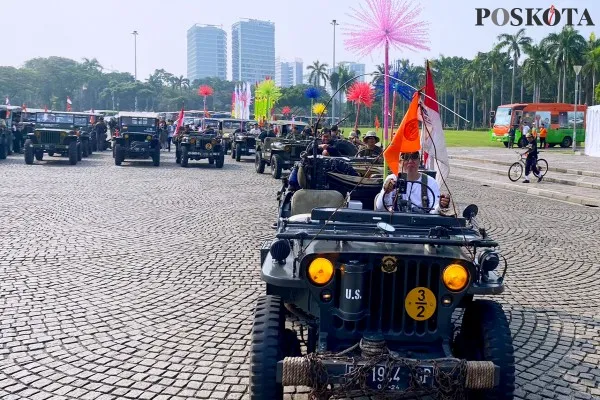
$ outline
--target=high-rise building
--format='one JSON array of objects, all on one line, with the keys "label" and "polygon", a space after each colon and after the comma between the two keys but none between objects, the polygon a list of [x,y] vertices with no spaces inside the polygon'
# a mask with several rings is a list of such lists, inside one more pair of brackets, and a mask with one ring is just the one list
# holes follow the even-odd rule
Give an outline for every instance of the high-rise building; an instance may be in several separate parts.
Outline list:
[{"label": "high-rise building", "polygon": [[[365,74],[365,64],[358,63],[352,62],[347,62],[343,61],[336,64],[336,71],[338,67],[339,66],[343,66],[347,68],[351,73],[354,73],[354,76],[358,76],[364,74]],[[366,81],[365,76],[360,76],[362,77],[357,78],[357,81],[365,82]],[[332,68],[329,68],[327,72],[331,75],[332,72],[334,72]]]},{"label": "high-rise building", "polygon": [[277,86],[282,87],[288,87],[297,85],[302,84],[303,76],[303,63],[302,59],[296,58],[294,62],[281,61],[278,57],[275,64],[275,81]]},{"label": "high-rise building", "polygon": [[250,19],[237,22],[232,26],[232,81],[260,82],[267,77],[274,79],[275,75],[275,27],[273,22]]},{"label": "high-rise building", "polygon": [[225,80],[227,77],[227,36],[225,30],[213,25],[203,25],[195,24],[187,31],[187,78],[191,81],[208,77],[215,77]]}]

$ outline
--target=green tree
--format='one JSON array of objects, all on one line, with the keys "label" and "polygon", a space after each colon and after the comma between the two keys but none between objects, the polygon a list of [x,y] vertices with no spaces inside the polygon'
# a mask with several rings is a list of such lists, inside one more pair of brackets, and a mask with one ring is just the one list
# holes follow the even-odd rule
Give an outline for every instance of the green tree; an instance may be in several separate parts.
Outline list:
[{"label": "green tree", "polygon": [[315,86],[320,87],[322,78],[324,82],[324,86],[326,85],[329,78],[327,71],[328,64],[326,63],[321,64],[318,60],[313,62],[313,64],[307,66],[307,70],[311,71],[309,77],[309,82]]},{"label": "green tree", "polygon": [[518,60],[522,53],[524,46],[532,43],[532,39],[525,35],[525,28],[520,28],[515,35],[506,34],[506,33],[498,35],[499,44],[497,46],[498,50],[507,49],[506,53],[510,56],[512,56],[513,64],[511,90],[511,104],[514,100],[515,76],[518,64]]}]

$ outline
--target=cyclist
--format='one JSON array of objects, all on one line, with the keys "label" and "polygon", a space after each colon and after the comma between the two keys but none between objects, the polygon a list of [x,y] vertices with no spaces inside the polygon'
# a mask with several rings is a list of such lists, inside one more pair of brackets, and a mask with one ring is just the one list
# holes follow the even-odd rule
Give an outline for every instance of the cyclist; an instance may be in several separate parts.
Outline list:
[{"label": "cyclist", "polygon": [[537,168],[537,164],[538,152],[536,140],[531,132],[527,132],[526,137],[528,144],[524,147],[528,150],[520,155],[522,156],[526,155],[526,159],[525,178],[522,183],[529,183],[529,175],[532,170],[534,174],[538,179],[538,182],[542,181],[543,177],[540,173],[539,169]]}]

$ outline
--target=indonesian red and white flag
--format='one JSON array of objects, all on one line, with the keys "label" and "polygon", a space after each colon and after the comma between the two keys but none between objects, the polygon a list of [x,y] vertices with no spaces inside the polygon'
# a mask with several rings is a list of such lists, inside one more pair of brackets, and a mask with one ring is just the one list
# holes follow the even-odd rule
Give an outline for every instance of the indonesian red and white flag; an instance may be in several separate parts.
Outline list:
[{"label": "indonesian red and white flag", "polygon": [[179,134],[180,129],[183,125],[184,115],[185,111],[184,110],[184,106],[182,106],[182,108],[179,114],[175,131],[176,136],[178,134]]},{"label": "indonesian red and white flag", "polygon": [[436,179],[441,186],[442,182],[448,177],[450,170],[449,160],[446,145],[444,133],[442,126],[434,83],[431,71],[428,63],[427,65],[425,91],[425,98],[423,103],[423,107],[420,107],[419,119],[423,121],[422,144],[425,168],[436,171]]},{"label": "indonesian red and white flag", "polygon": [[67,96],[67,101],[66,99],[67,107],[66,106],[67,110],[67,111],[71,111],[72,107],[70,106],[72,106],[72,102],[69,96]]},{"label": "indonesian red and white flag", "polygon": [[5,99],[5,104],[6,106],[10,106],[10,103],[8,95]]},{"label": "indonesian red and white flag", "polygon": [[6,113],[6,117],[7,119],[10,115],[10,110],[7,108],[10,107],[10,101],[8,96],[6,96],[5,103],[5,104],[7,107]]}]

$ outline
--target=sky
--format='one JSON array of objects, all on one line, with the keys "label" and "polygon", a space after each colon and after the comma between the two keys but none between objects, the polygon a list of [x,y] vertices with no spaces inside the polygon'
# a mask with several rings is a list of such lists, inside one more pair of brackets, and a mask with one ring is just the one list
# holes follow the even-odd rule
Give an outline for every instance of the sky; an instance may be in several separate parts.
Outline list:
[{"label": "sky", "polygon": [[[277,57],[292,60],[298,57],[303,59],[305,67],[316,60],[327,63],[331,66],[333,54],[333,19],[337,20],[335,51],[337,61],[350,61],[366,63],[368,73],[383,62],[383,50],[361,58],[345,49],[344,43],[350,24],[354,23],[353,10],[364,4],[364,0],[252,0],[29,0],[25,2],[2,1],[4,44],[0,57],[0,65],[21,66],[26,60],[36,57],[60,56],[78,60],[95,57],[108,70],[134,72],[134,38],[131,32],[137,29],[137,63],[138,79],[144,80],[156,69],[162,68],[176,75],[186,75],[187,31],[194,23],[221,25],[228,35],[228,78],[231,78],[231,25],[241,18],[269,20],[275,23],[275,49]],[[514,33],[520,28],[512,26],[497,27],[488,19],[484,26],[476,26],[476,8],[487,8],[491,10],[501,7],[509,10],[518,7],[549,8],[552,3],[535,0],[465,0],[459,1],[430,0],[421,2],[421,19],[429,24],[429,51],[391,50],[389,59],[408,58],[414,63],[423,65],[425,59],[442,55],[472,58],[479,51],[487,51],[496,43],[499,33]],[[578,8],[580,14],[587,9],[595,25],[600,27],[600,0],[563,0],[553,5],[558,9],[569,7]],[[556,27],[528,27],[526,33],[537,41],[551,32],[561,30],[562,22]],[[575,27],[587,38],[597,27]]]}]

